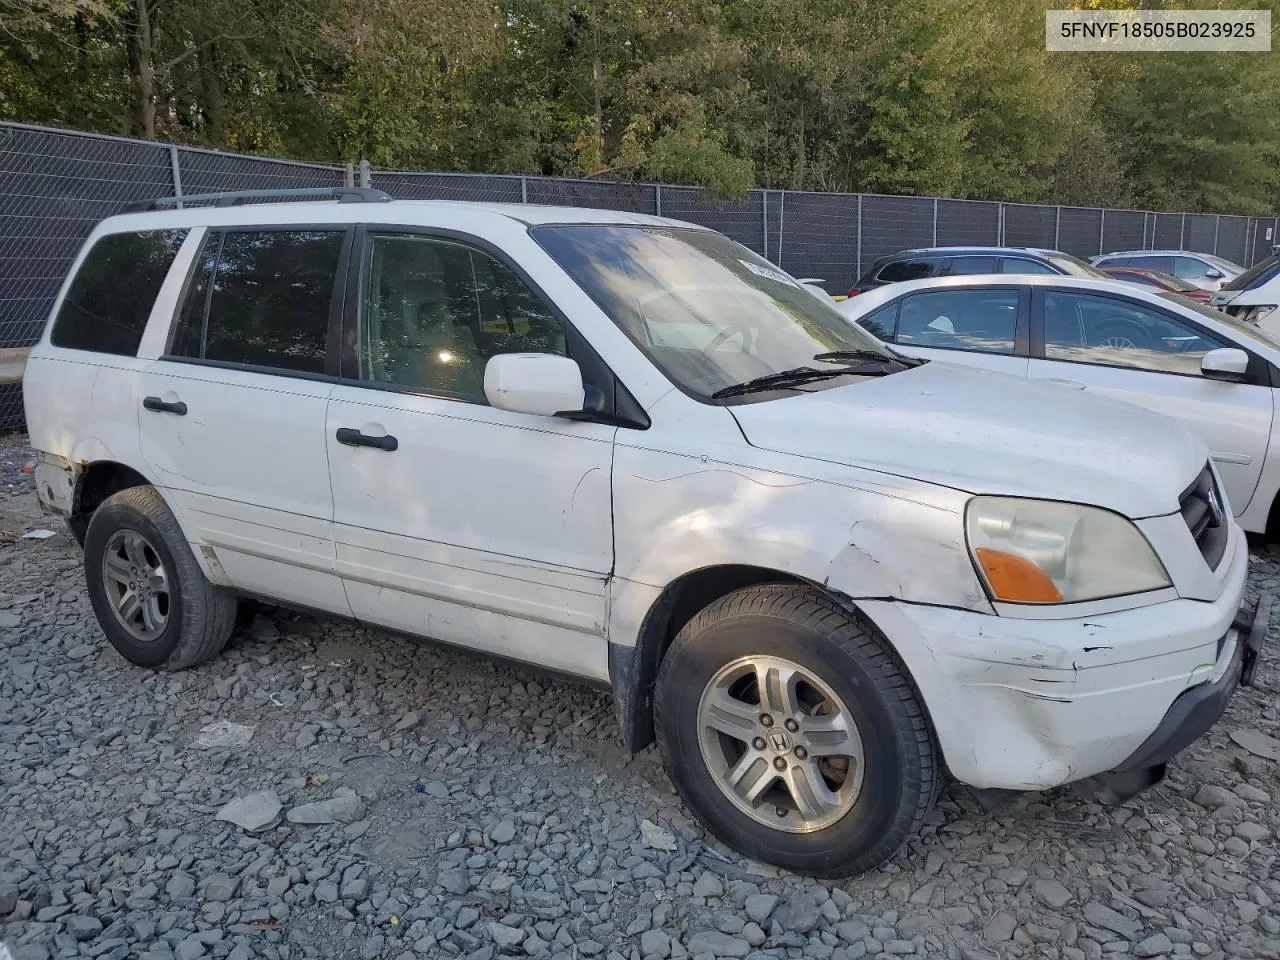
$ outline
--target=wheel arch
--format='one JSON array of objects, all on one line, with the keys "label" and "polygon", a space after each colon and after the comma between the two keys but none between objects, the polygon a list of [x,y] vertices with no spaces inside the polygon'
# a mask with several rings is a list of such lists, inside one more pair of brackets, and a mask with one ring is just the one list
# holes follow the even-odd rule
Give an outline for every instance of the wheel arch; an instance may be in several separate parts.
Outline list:
[{"label": "wheel arch", "polygon": [[126,464],[111,460],[96,460],[83,465],[77,475],[72,502],[72,511],[66,522],[78,542],[82,547],[90,518],[99,505],[115,493],[132,487],[150,485],[151,481],[136,469]]},{"label": "wheel arch", "polygon": [[631,753],[637,753],[653,742],[653,692],[660,664],[676,635],[699,611],[724,596],[744,587],[767,583],[789,583],[825,589],[822,585],[774,568],[744,564],[717,564],[684,573],[668,584],[650,605],[642,620],[635,644],[628,646],[610,642],[608,646],[608,665],[616,712],[624,744]]}]

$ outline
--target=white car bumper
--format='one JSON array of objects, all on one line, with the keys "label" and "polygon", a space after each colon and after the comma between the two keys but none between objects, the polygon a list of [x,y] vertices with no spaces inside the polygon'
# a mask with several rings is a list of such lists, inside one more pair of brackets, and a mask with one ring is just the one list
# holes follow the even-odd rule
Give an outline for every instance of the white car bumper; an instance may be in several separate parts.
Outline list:
[{"label": "white car bumper", "polygon": [[[1117,769],[1131,769],[1138,759],[1157,766],[1200,734],[1222,713],[1266,627],[1250,632],[1247,619],[1236,627],[1247,570],[1247,546],[1238,536],[1222,591],[1214,602],[1176,599],[1130,610],[1066,620],[1026,620],[889,601],[859,601],[859,606],[898,648],[922,693],[950,772],[961,781],[979,788],[1039,790]],[[1172,710],[1175,700],[1192,688],[1197,690]],[[1038,664],[1067,662],[1070,666],[1045,667]],[[1152,656],[1152,647],[1167,651]]]}]

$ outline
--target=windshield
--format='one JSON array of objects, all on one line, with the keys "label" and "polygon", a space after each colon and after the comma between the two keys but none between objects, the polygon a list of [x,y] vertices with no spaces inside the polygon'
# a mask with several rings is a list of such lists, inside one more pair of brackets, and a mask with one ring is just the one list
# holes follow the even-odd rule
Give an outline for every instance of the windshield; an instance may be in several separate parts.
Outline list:
[{"label": "windshield", "polygon": [[[844,357],[823,358],[822,354],[857,353],[865,360],[895,362],[901,358],[836,311],[833,303],[814,296],[786,274],[736,242],[709,230],[613,224],[538,226],[530,233],[673,383],[703,399],[746,382],[807,368],[831,372]],[[836,377],[807,383],[805,389],[819,389],[848,380]]]},{"label": "windshield", "polygon": [[1111,279],[1107,274],[1085,261],[1068,254],[1056,251],[1055,252],[1043,254],[1048,261],[1063,270],[1069,275],[1107,279]]},{"label": "windshield", "polygon": [[1241,273],[1232,280],[1222,285],[1221,289],[1227,291],[1251,289],[1268,281],[1280,271],[1278,258],[1274,255],[1259,262],[1248,270]]},{"label": "windshield", "polygon": [[1212,264],[1217,266],[1230,275],[1235,275],[1241,273],[1245,268],[1241,265],[1233,262],[1225,258],[1210,254],[1197,254],[1198,257]]},{"label": "windshield", "polygon": [[1197,301],[1191,300],[1176,293],[1163,292],[1155,294],[1185,309],[1191,309],[1214,321],[1230,328],[1233,334],[1253,341],[1272,350],[1280,349],[1280,340],[1256,325],[1244,322],[1230,315]]}]

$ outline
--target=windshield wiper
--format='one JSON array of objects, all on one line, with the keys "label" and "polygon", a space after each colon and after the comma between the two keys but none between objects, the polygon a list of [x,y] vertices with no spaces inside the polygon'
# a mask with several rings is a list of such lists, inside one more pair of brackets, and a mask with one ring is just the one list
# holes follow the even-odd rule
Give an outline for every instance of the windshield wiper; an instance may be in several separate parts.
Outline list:
[{"label": "windshield wiper", "polygon": [[880,362],[900,362],[907,366],[915,366],[924,363],[925,361],[887,350],[883,352],[866,349],[853,349],[824,352],[814,356],[814,360],[827,361],[845,361],[866,360]]},{"label": "windshield wiper", "polygon": [[711,394],[711,399],[717,399],[778,388],[799,385],[814,381],[851,374],[861,373],[861,369],[845,367],[823,370],[819,370],[809,367],[800,367],[759,377],[720,389]]}]

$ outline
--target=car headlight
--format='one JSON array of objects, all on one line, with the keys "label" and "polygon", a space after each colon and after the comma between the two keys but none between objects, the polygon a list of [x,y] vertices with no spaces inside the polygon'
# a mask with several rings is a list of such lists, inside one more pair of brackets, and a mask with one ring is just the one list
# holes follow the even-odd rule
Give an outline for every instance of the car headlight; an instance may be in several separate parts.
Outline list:
[{"label": "car headlight", "polygon": [[1039,604],[1066,603],[1102,599],[1165,588],[1171,585],[1167,572],[1145,537],[1130,520],[1104,509],[1067,503],[1016,498],[979,496],[969,500],[966,511],[966,528],[969,550],[992,598],[1001,602]]}]

